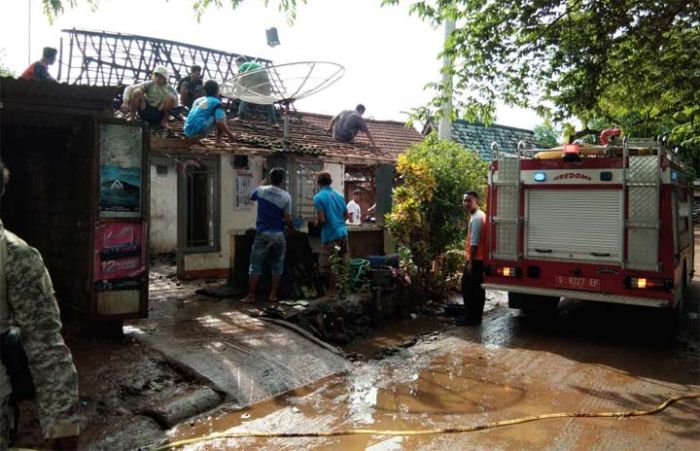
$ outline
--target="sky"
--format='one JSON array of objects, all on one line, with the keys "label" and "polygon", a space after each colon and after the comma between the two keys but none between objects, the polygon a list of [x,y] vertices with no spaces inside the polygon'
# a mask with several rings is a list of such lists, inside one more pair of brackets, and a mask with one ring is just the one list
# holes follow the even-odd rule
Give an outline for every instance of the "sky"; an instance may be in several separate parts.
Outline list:
[{"label": "sky", "polygon": [[[444,34],[442,28],[434,28],[409,14],[406,1],[398,6],[380,7],[381,0],[308,0],[307,5],[299,5],[296,22],[290,26],[274,0],[265,9],[263,0],[246,0],[234,11],[226,0],[222,9],[210,8],[197,23],[192,10],[192,0],[100,0],[94,12],[84,0],[78,0],[78,8],[69,8],[51,25],[43,14],[41,0],[0,0],[2,11],[0,18],[0,61],[19,75],[29,63],[38,59],[44,46],[58,47],[62,28],[76,28],[137,34],[178,41],[225,51],[246,54],[272,60],[276,64],[298,61],[331,61],[345,66],[345,76],[333,86],[315,95],[295,102],[298,110],[332,115],[361,103],[367,107],[365,116],[373,119],[405,121],[409,110],[427,103],[432,94],[424,89],[426,83],[440,81],[441,61],[438,57]],[[499,104],[495,123],[523,128],[531,128],[543,122],[533,111],[509,108]],[[265,29],[277,27],[281,46],[267,47]],[[55,65],[50,70],[55,76],[58,69]]]}]

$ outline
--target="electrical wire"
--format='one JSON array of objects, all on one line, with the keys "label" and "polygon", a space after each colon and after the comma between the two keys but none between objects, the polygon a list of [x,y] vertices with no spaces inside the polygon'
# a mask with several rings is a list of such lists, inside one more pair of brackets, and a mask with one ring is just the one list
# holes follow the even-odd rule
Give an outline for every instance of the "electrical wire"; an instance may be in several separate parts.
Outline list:
[{"label": "electrical wire", "polygon": [[446,428],[415,430],[352,429],[346,429],[334,431],[304,432],[280,432],[246,431],[222,433],[216,433],[205,436],[181,440],[156,447],[152,451],[160,451],[202,442],[222,439],[252,437],[267,438],[329,437],[336,436],[361,435],[410,436],[416,436],[472,432],[522,424],[542,420],[564,418],[621,418],[653,415],[661,412],[677,401],[700,398],[700,391],[688,394],[675,396],[668,398],[662,403],[651,409],[616,412],[594,412],[554,413],[530,416],[471,426],[461,426]]}]

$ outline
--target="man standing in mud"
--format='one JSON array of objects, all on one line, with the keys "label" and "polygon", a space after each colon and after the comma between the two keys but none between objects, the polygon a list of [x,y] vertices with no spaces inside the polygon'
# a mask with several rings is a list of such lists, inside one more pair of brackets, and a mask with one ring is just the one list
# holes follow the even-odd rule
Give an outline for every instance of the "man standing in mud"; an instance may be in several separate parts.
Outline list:
[{"label": "man standing in mud", "polygon": [[329,290],[328,297],[334,300],[338,295],[337,289],[338,281],[337,275],[332,269],[332,261],[334,257],[347,259],[348,249],[348,232],[345,222],[348,218],[348,212],[343,195],[331,188],[332,178],[330,172],[319,172],[317,182],[320,190],[313,198],[314,205],[317,213],[316,223],[320,228],[320,237],[323,250],[319,259],[320,273],[329,275]]},{"label": "man standing in mud", "polygon": [[465,265],[462,277],[462,293],[465,306],[465,316],[457,319],[457,325],[472,326],[481,324],[485,300],[485,291],[482,287],[483,279],[483,264],[487,234],[485,227],[485,214],[479,209],[479,194],[475,191],[469,191],[463,195],[463,205],[470,216],[465,244]]},{"label": "man standing in mud", "polygon": [[[70,351],[65,344],[60,333],[62,327],[59,310],[49,274],[38,251],[4,228],[0,221],[0,346],[0,426],[0,450],[8,449],[11,435],[16,434],[16,412],[13,395],[26,375],[22,377],[22,358],[10,358],[20,354],[22,349],[26,355],[26,362],[37,394],[41,427],[45,441],[44,447],[48,449],[65,450],[77,449],[77,439],[79,432],[78,409],[78,383],[77,374]],[[0,160],[0,197],[10,175]],[[15,339],[17,330],[21,333],[21,342]]]},{"label": "man standing in mud", "polygon": [[264,262],[268,260],[271,266],[272,280],[269,301],[274,302],[278,301],[277,294],[283,272],[286,250],[285,225],[293,231],[291,216],[292,198],[282,187],[285,176],[285,170],[281,168],[273,168],[270,172],[269,178],[271,185],[265,186],[260,186],[253,191],[251,199],[258,202],[255,238],[251,252],[249,272],[249,294],[240,302],[249,303],[254,303],[259,279],[262,274]]}]

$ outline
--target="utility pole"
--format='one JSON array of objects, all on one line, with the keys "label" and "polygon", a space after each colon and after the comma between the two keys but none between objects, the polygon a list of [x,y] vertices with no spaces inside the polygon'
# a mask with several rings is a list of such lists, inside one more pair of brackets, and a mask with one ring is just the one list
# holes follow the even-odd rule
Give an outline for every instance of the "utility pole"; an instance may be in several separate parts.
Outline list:
[{"label": "utility pole", "polygon": [[[443,95],[445,99],[441,109],[441,117],[438,129],[438,135],[440,139],[445,140],[451,139],[451,117],[453,109],[452,102],[452,77],[450,73],[448,73],[448,68],[452,66],[454,60],[450,57],[446,55],[443,58],[443,77],[442,81],[443,89]],[[452,33],[455,29],[455,19],[445,19],[445,38],[444,42],[446,43]]]},{"label": "utility pole", "polygon": [[28,17],[27,40],[27,51],[28,49],[27,58],[27,65],[31,64],[31,6],[32,0],[27,0],[28,4]]}]

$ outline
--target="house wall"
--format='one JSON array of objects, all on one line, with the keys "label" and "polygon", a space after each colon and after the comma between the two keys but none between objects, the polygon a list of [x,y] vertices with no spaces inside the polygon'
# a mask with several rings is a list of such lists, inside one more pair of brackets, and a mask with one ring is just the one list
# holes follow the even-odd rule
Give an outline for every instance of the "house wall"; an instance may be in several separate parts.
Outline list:
[{"label": "house wall", "polygon": [[244,233],[247,229],[255,227],[256,213],[255,204],[246,200],[250,198],[250,192],[262,182],[263,157],[249,157],[249,165],[247,170],[234,168],[232,155],[222,155],[220,163],[221,197],[220,251],[185,255],[185,273],[189,276],[196,277],[200,276],[223,277],[228,276],[232,247],[233,235]]},{"label": "house wall", "polygon": [[[344,164],[336,163],[332,163],[324,162],[323,170],[330,173],[333,181],[332,185],[333,189],[343,194],[345,182],[344,183],[345,176],[344,172],[345,168]],[[346,202],[350,200],[351,199],[346,199]]]},{"label": "house wall", "polygon": [[[150,226],[149,230],[151,251],[156,253],[175,252],[177,245],[177,165],[172,159],[153,157],[151,161],[151,193]],[[158,174],[158,166],[165,169],[166,173]]]}]

